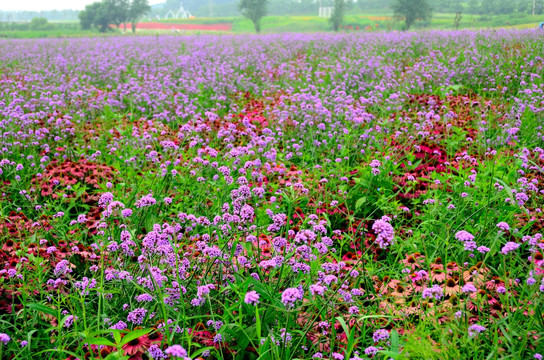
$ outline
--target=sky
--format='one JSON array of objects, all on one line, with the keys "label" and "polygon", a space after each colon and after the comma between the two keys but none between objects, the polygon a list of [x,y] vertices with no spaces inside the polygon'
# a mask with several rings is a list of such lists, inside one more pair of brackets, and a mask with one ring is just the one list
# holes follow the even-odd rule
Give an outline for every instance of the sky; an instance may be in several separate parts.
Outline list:
[{"label": "sky", "polygon": [[[0,0],[0,11],[14,11],[12,10],[26,11],[61,10],[67,9],[82,10],[88,4],[95,2],[96,0]],[[164,2],[164,0],[149,0],[149,4],[151,5]]]}]

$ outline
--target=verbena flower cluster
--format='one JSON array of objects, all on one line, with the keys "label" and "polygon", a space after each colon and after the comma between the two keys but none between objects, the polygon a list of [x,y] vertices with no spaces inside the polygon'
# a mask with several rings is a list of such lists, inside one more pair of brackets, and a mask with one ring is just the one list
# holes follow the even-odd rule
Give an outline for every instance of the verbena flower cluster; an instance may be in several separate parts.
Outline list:
[{"label": "verbena flower cluster", "polygon": [[312,359],[451,358],[482,359],[491,356],[542,359],[542,313],[544,286],[544,134],[543,33],[529,30],[407,33],[286,34],[251,36],[172,36],[21,40],[0,40],[0,358],[33,359],[47,354],[61,359]]}]

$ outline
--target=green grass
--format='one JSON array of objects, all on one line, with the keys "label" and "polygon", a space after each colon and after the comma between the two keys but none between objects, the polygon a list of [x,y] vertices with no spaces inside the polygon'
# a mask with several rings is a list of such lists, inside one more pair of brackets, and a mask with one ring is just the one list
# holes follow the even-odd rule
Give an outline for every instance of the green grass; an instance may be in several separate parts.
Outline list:
[{"label": "green grass", "polygon": [[[331,26],[327,18],[320,18],[316,16],[267,16],[262,19],[262,32],[267,33],[296,32],[312,32],[331,31]],[[500,15],[482,15],[463,14],[459,28],[479,28],[524,27],[536,27],[543,20],[543,16],[522,14]],[[377,24],[379,30],[402,30],[402,22],[394,19],[392,12],[382,12],[362,13],[358,11],[353,14],[347,15],[343,23],[344,26],[352,26],[354,30],[358,25],[361,31],[365,30],[369,26],[375,29]],[[250,20],[240,17],[219,17],[217,18],[171,19],[161,20],[163,22],[181,24],[200,24],[233,23],[233,33],[254,32],[253,24]],[[455,13],[435,13],[429,23],[417,22],[412,29],[454,29]]]},{"label": "green grass", "polygon": [[12,39],[35,38],[53,38],[76,37],[80,37],[99,36],[100,34],[94,31],[86,30],[71,30],[67,31],[55,30],[39,30],[35,31],[31,30],[23,30],[21,31],[0,31],[0,37],[12,38]]},{"label": "green grass", "polygon": [[[327,18],[320,18],[316,16],[267,16],[262,19],[262,33],[302,32],[324,32],[333,30]],[[509,27],[530,28],[537,27],[544,17],[539,15],[518,14],[504,15],[481,15],[463,14],[459,29],[468,28],[472,29],[485,28],[505,28]],[[42,38],[96,36],[99,32],[93,31],[85,31],[78,29],[75,22],[56,22],[51,24],[51,30],[32,31],[25,28],[24,24],[18,24],[15,29],[8,24],[0,24],[0,36],[10,38]],[[402,30],[403,25],[401,21],[395,20],[391,12],[383,11],[375,11],[371,13],[364,13],[358,10],[346,16],[343,25],[353,28],[341,31],[358,31],[395,30]],[[160,22],[176,24],[205,24],[232,23],[232,33],[251,33],[255,31],[251,21],[242,17],[215,17],[213,18],[174,19],[159,20]],[[441,29],[446,30],[455,28],[454,23],[455,14],[449,13],[435,13],[429,23],[417,22],[411,30],[432,29]],[[165,33],[165,31],[142,30],[138,32],[144,35]],[[105,35],[119,35],[121,31],[115,30]],[[205,32],[193,32],[185,32],[192,34]]]},{"label": "green grass", "polygon": [[[524,206],[505,200],[524,189],[522,179],[541,179],[537,189],[542,189],[542,113],[531,112],[528,105],[542,100],[541,95],[521,93],[524,74],[541,74],[543,42],[536,32],[485,32],[458,37],[437,33],[376,35],[363,42],[356,36],[323,37],[319,34],[268,37],[238,36],[223,42],[214,37],[77,39],[62,41],[8,41],[0,58],[5,91],[0,97],[7,115],[3,125],[0,183],[0,216],[0,270],[9,267],[8,276],[0,274],[0,290],[9,289],[13,295],[0,300],[0,329],[13,339],[0,349],[7,358],[61,360],[70,355],[87,359],[85,344],[110,345],[111,359],[125,359],[123,344],[153,331],[167,319],[185,329],[207,329],[206,335],[221,335],[236,352],[233,356],[184,331],[164,330],[163,345],[183,344],[193,359],[211,349],[211,359],[264,360],[310,359],[313,353],[343,352],[346,360],[372,346],[381,347],[374,359],[529,359],[544,348],[542,272],[536,276],[537,286],[527,282],[532,270],[544,271],[526,258],[537,248],[524,238],[541,231],[543,199],[535,190]],[[374,226],[383,215],[390,216],[396,241],[385,250],[376,246]],[[446,273],[455,286],[475,283],[482,292],[470,294],[456,290],[437,298],[422,295],[424,287],[446,287]],[[228,230],[225,202],[231,209],[247,203],[256,215]],[[346,267],[333,271],[324,297],[312,295],[308,287],[322,281],[320,272],[345,259]],[[474,234],[477,245],[487,246],[489,252],[467,252],[455,236],[460,229]],[[134,215],[122,215],[118,204],[111,211],[85,195],[101,196],[109,194]],[[303,285],[304,298],[292,307],[282,303],[282,293]],[[263,195],[240,196],[249,176],[253,192],[263,184]],[[143,323],[129,320],[128,313],[140,307],[147,310]],[[279,28],[296,20],[270,17],[265,26]],[[133,253],[114,249],[127,236],[134,240]],[[511,240],[520,244],[519,250],[502,256],[500,249]],[[243,297],[250,290],[260,294],[260,304],[248,304]],[[469,336],[468,327],[477,323],[488,329],[476,336]],[[112,269],[127,271],[132,278],[107,278]],[[113,331],[110,326],[126,319],[130,332]],[[293,336],[290,345],[277,343],[283,329]],[[373,332],[388,330],[389,340],[374,341]],[[138,206],[145,194],[153,194],[155,204]],[[515,139],[503,137],[514,125],[521,130]],[[515,231],[498,231],[497,223],[506,221]],[[161,254],[150,243],[161,232]],[[48,280],[65,280],[67,285],[52,289]],[[326,334],[314,326],[323,320],[331,329]],[[56,266],[65,258],[70,261],[71,272]],[[262,235],[275,245],[270,249],[256,239]],[[200,292],[203,284],[218,285],[210,293]],[[282,261],[271,267],[265,263],[268,255]],[[419,270],[443,276],[424,280]],[[542,79],[534,76],[531,86],[542,89]],[[364,295],[344,296],[353,289],[366,291]],[[296,263],[309,265],[305,271],[294,272]],[[17,311],[4,312],[14,298]],[[505,91],[486,91],[491,82]],[[147,294],[154,299],[142,303],[137,297]],[[202,217],[215,221],[217,225],[193,220]],[[180,294],[167,307],[163,299]],[[92,287],[84,284],[86,277],[97,281]],[[247,254],[248,266],[243,265],[240,254]],[[8,225],[16,224],[17,233],[7,231]],[[505,293],[492,288],[503,283]],[[316,244],[330,243],[322,252]],[[195,307],[190,299],[205,300]]]}]

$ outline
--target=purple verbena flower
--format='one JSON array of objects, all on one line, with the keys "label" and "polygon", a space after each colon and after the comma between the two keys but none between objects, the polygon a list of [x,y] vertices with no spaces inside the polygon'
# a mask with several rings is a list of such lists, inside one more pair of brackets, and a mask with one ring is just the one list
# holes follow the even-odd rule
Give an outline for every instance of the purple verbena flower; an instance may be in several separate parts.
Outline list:
[{"label": "purple verbena flower", "polygon": [[473,337],[480,333],[481,333],[487,329],[485,327],[478,324],[473,324],[475,325],[471,325],[468,329],[468,335],[471,337]]},{"label": "purple verbena flower", "polygon": [[187,352],[182,346],[178,345],[173,345],[169,347],[163,352],[173,357],[181,358],[184,360],[191,360],[188,356]]},{"label": "purple verbena flower", "polygon": [[385,248],[389,246],[393,243],[394,239],[394,229],[392,225],[387,221],[383,219],[376,220],[372,226],[373,231],[376,235],[376,242],[381,249]]},{"label": "purple verbena flower", "polygon": [[259,303],[259,299],[260,295],[255,291],[248,291],[245,296],[244,301],[247,304],[255,305]]},{"label": "purple verbena flower", "polygon": [[510,229],[509,225],[505,222],[499,222],[496,226],[500,229],[506,231],[510,230]]},{"label": "purple verbena flower", "polygon": [[373,340],[374,342],[378,342],[389,339],[390,335],[388,331],[384,329],[379,329],[373,333]]},{"label": "purple verbena flower", "polygon": [[506,255],[507,254],[515,250],[520,247],[521,244],[520,244],[513,242],[507,242],[503,248],[501,249],[501,253]]},{"label": "purple verbena flower", "polygon": [[289,307],[293,307],[295,302],[298,300],[302,300],[303,299],[303,295],[299,289],[297,288],[286,288],[282,294],[282,301],[285,306],[289,308]]},{"label": "purple verbena flower", "polygon": [[10,336],[5,333],[0,333],[0,342],[3,342],[5,346],[11,339]]},{"label": "purple verbena flower", "polygon": [[455,238],[460,241],[472,241],[475,237],[470,233],[464,230],[463,230],[461,231],[460,231],[455,234]]}]

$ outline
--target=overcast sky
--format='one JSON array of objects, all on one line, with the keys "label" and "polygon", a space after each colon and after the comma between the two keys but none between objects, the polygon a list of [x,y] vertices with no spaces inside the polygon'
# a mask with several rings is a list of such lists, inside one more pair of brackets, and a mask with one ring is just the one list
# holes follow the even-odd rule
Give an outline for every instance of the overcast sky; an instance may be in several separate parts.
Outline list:
[{"label": "overcast sky", "polygon": [[[0,10],[13,10],[30,11],[53,10],[60,10],[69,9],[80,10],[84,9],[85,6],[98,0],[0,0]],[[148,0],[151,5],[164,2],[166,0]]]}]

